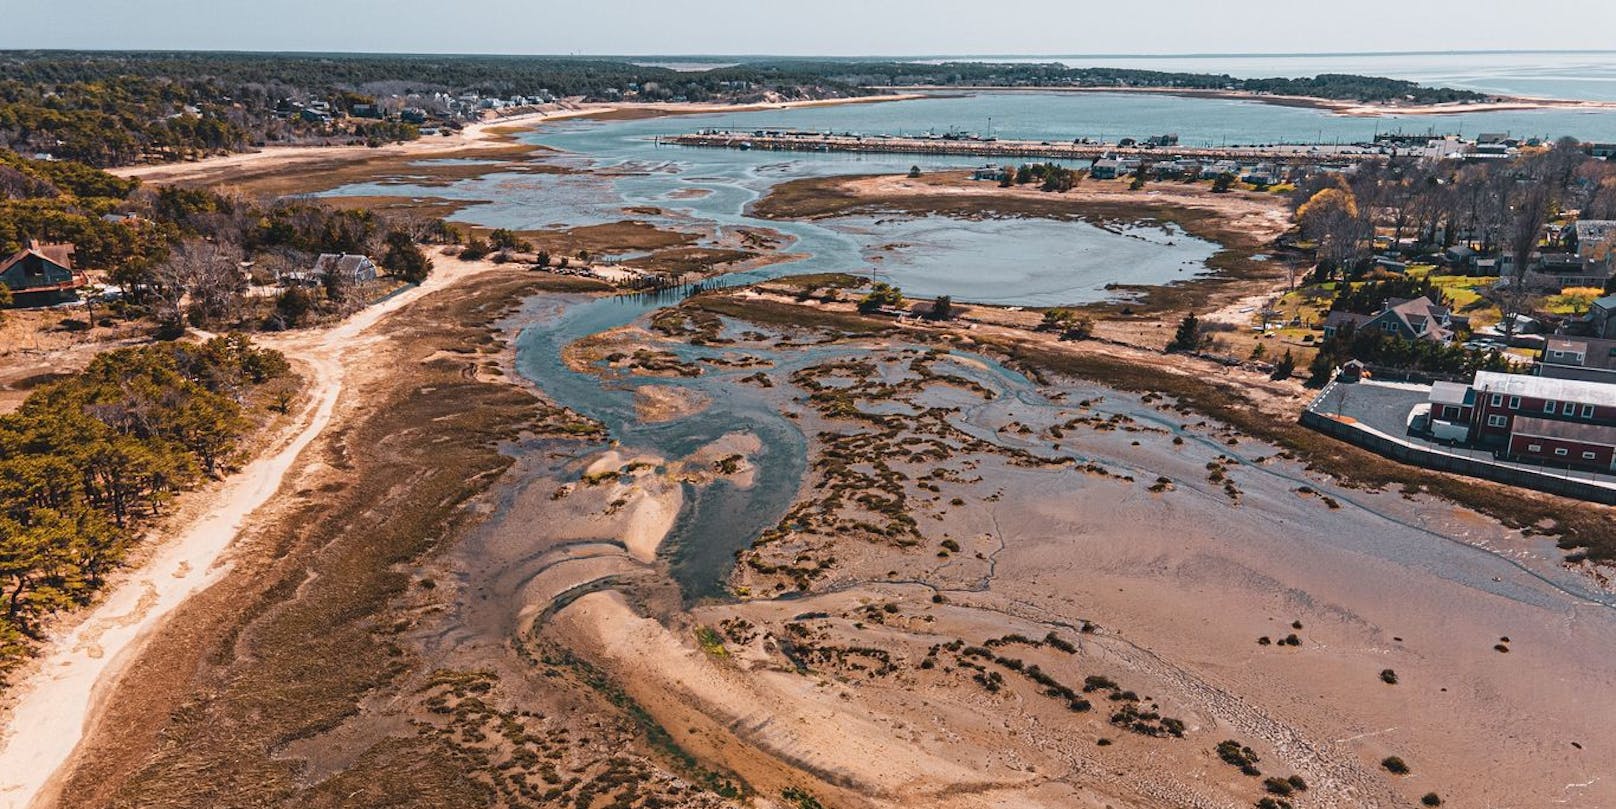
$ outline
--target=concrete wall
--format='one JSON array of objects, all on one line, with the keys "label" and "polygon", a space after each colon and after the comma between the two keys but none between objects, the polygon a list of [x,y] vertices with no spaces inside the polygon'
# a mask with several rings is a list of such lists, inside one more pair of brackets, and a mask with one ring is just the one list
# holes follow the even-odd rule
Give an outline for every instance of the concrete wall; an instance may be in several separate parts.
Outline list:
[{"label": "concrete wall", "polygon": [[1425,449],[1404,443],[1319,414],[1310,408],[1302,412],[1300,423],[1307,427],[1398,461],[1436,470],[1470,476],[1583,500],[1616,505],[1616,488],[1587,481],[1580,481]]}]

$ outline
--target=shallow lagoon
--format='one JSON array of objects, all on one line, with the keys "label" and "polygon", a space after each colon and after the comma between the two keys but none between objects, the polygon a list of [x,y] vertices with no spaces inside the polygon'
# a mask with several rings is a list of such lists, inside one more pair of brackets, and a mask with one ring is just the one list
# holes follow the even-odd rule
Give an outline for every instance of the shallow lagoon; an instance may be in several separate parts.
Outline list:
[{"label": "shallow lagoon", "polygon": [[1108,284],[1157,285],[1190,279],[1207,272],[1206,262],[1220,246],[1189,236],[1175,226],[1137,226],[1109,229],[1085,222],[1036,219],[986,219],[965,221],[938,215],[909,218],[861,216],[832,219],[824,224],[854,237],[877,277],[918,296],[949,295],[960,301],[1019,306],[1050,306],[1088,302],[1116,297]]}]

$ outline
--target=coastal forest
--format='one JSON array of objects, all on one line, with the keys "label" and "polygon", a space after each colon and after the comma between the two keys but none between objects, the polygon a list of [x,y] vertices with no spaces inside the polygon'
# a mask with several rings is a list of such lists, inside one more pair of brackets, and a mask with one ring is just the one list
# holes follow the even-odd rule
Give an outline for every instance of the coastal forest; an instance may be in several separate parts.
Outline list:
[{"label": "coastal forest", "polygon": [[95,358],[84,372],[40,386],[15,413],[0,416],[0,675],[42,637],[41,622],[55,611],[86,603],[134,544],[143,528],[162,515],[172,497],[233,467],[240,438],[251,428],[247,405],[289,372],[286,360],[276,352],[258,348],[243,336],[224,336],[202,344],[170,342],[110,351]]}]

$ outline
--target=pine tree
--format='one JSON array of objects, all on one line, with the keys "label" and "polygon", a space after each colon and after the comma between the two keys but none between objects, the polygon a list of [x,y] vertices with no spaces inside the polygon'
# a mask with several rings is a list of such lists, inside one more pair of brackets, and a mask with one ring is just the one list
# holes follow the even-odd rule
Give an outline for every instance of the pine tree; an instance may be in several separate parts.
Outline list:
[{"label": "pine tree", "polygon": [[1294,372],[1296,364],[1291,350],[1287,349],[1275,365],[1271,378],[1275,380],[1285,380],[1290,378]]},{"label": "pine tree", "polygon": [[1170,352],[1195,352],[1200,350],[1203,339],[1198,319],[1194,313],[1189,313],[1182,319],[1171,342],[1167,346],[1166,350]]}]

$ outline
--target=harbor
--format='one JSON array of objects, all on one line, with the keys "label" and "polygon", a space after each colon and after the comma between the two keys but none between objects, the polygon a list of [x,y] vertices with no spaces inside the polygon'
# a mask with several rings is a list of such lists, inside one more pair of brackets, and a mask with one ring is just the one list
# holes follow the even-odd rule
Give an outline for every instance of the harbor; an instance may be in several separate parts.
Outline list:
[{"label": "harbor", "polygon": [[1476,144],[1450,136],[1435,136],[1421,140],[1381,138],[1359,143],[1285,143],[1207,146],[1180,145],[1176,135],[1158,135],[1138,139],[1124,138],[1111,142],[1080,138],[1065,142],[1003,139],[956,132],[913,136],[782,129],[733,130],[708,128],[697,132],[659,137],[658,143],[680,146],[790,152],[826,152],[975,157],[989,159],[1024,159],[1074,161],[1093,161],[1107,159],[1261,162],[1297,166],[1342,165],[1385,161],[1397,156],[1428,157],[1470,156]]}]

